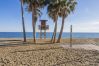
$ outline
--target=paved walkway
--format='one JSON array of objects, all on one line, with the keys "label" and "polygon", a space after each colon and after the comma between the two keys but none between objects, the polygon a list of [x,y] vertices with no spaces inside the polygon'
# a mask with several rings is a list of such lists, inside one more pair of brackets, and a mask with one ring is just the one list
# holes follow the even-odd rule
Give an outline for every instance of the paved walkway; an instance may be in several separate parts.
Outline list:
[{"label": "paved walkway", "polygon": [[[99,46],[91,44],[83,44],[81,45],[72,45],[72,48],[80,48],[88,50],[98,50],[99,52]],[[70,46],[71,45],[67,45],[63,44],[64,45],[60,45],[64,48],[69,48]]]}]

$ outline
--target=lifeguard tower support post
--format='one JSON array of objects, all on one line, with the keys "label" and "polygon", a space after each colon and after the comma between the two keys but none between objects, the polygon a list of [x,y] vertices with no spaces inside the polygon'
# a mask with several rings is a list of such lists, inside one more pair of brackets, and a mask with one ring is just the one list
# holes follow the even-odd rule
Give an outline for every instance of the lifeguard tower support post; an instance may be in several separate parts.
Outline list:
[{"label": "lifeguard tower support post", "polygon": [[41,40],[43,35],[44,35],[45,40],[46,38],[46,30],[50,29],[49,28],[49,25],[46,25],[47,20],[40,20],[40,22],[41,22],[39,26],[40,34],[40,36]]}]

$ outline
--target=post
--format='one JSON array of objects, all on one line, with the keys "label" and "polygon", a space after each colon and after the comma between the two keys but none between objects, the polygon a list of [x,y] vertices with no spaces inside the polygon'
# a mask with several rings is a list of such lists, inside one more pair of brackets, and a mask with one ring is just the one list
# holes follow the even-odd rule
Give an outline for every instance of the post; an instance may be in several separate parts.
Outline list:
[{"label": "post", "polygon": [[70,27],[70,47],[72,47],[72,24]]}]

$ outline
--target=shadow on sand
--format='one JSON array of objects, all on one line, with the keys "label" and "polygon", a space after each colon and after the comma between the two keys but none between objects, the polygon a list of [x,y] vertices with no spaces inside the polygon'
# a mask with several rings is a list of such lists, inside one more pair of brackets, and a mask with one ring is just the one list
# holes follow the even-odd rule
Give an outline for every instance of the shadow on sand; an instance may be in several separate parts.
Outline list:
[{"label": "shadow on sand", "polygon": [[53,44],[55,43],[53,43],[49,40],[38,42],[38,41],[35,43],[29,41],[25,42],[24,42],[21,40],[0,40],[0,47],[11,47],[22,46],[35,45],[47,45],[51,44],[49,45]]},{"label": "shadow on sand", "polygon": [[25,52],[36,51],[41,51],[50,50],[61,49],[63,48],[61,47],[53,47],[55,48],[51,47],[53,48],[49,48],[37,49],[28,50],[20,51],[15,51],[10,53],[14,53],[21,52]]}]

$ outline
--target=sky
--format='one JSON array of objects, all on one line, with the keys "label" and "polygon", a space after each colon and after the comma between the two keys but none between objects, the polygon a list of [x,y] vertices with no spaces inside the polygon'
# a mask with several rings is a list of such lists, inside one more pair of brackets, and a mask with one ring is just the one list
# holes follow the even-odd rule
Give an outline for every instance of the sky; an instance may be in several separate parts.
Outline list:
[{"label": "sky", "polygon": [[[73,25],[73,32],[99,32],[99,0],[76,0],[78,4],[77,5],[74,12],[69,15],[65,20],[64,32],[70,32],[70,25]],[[0,0],[0,32],[22,32],[22,24],[21,15],[20,0]],[[36,29],[37,33],[39,31],[38,28],[39,23],[40,25],[40,20],[43,19],[49,20],[47,22],[48,26],[49,24],[49,28],[48,32],[53,32],[54,26],[53,20],[49,17],[48,17],[46,9],[43,9],[41,10],[43,14],[41,15],[43,16],[39,17],[36,25],[37,26]],[[31,13],[28,12],[24,6],[24,15],[25,21],[26,31],[28,32],[32,32],[32,21],[31,17],[32,19]],[[58,27],[57,31],[59,32],[60,30],[61,22],[61,18],[59,18],[58,21]]]}]

